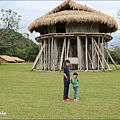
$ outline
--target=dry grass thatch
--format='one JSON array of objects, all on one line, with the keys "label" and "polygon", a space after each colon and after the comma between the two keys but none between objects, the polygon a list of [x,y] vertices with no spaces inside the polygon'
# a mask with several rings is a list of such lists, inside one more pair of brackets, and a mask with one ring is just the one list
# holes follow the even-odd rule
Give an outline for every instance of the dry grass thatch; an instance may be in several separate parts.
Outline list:
[{"label": "dry grass thatch", "polygon": [[105,14],[95,10],[86,6],[81,5],[76,3],[71,0],[68,0],[66,1],[61,4],[45,15],[37,19],[29,25],[28,29],[31,33],[32,32],[35,30],[37,32],[39,32],[39,28],[40,29],[44,26],[48,26],[53,25],[59,22],[63,22],[67,23],[74,22],[91,22],[96,23],[96,22],[100,24],[106,25],[108,29],[112,32],[116,31],[118,29],[118,25],[114,19],[114,18]]},{"label": "dry grass thatch", "polygon": [[11,57],[17,62],[26,62],[24,60],[17,57]]},{"label": "dry grass thatch", "polygon": [[12,57],[5,55],[0,55],[0,58],[4,59],[7,63],[8,62],[16,63],[16,62]]}]

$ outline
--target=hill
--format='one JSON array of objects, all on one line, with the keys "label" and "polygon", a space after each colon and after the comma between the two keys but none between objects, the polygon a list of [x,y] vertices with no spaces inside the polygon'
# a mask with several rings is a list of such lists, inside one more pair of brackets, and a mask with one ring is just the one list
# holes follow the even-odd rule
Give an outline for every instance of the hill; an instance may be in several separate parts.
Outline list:
[{"label": "hill", "polygon": [[38,45],[37,45],[31,40],[27,37],[25,37],[20,33],[17,32],[13,30],[0,29],[0,55],[2,55],[17,56],[27,61],[34,61],[35,57],[36,59],[36,55],[37,55],[39,50]]}]

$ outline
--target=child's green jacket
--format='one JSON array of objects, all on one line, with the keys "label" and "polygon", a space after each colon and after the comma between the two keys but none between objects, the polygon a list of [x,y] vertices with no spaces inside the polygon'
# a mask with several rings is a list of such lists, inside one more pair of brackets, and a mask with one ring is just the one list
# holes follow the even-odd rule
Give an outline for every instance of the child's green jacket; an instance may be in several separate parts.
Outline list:
[{"label": "child's green jacket", "polygon": [[73,79],[72,77],[71,82],[73,86],[74,87],[78,86],[78,80],[74,78]]}]

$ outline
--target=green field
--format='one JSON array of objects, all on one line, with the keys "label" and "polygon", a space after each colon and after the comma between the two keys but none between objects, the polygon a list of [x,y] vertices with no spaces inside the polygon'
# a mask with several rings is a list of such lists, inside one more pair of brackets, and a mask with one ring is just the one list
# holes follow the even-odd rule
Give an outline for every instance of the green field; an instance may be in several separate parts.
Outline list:
[{"label": "green field", "polygon": [[[79,87],[78,96],[80,100],[79,102],[75,102],[73,101],[73,92],[72,85],[70,85],[70,92],[69,96],[72,100],[65,103],[62,102],[63,84],[63,73],[57,72],[45,72],[35,71],[31,72],[30,70],[32,66],[31,64],[2,64],[4,65],[0,65],[0,119],[38,119],[36,118],[43,119],[98,119],[120,119],[120,71],[114,70],[111,72],[79,72]],[[2,112],[6,112],[6,115],[1,114]],[[114,68],[113,66],[110,67]],[[72,71],[71,74],[72,76]]]}]

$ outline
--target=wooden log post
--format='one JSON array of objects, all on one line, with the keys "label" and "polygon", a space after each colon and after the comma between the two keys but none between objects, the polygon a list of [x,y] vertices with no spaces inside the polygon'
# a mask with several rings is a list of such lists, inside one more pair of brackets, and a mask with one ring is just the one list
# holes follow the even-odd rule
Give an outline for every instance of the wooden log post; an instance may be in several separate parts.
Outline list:
[{"label": "wooden log post", "polygon": [[50,58],[51,54],[50,47],[50,39],[48,39],[48,69],[49,71],[51,67],[50,64]]},{"label": "wooden log post", "polygon": [[[98,38],[98,45],[100,48],[100,35]],[[100,69],[99,58],[98,59],[98,71]]]},{"label": "wooden log post", "polygon": [[105,69],[104,55],[104,37],[102,37],[102,63]]},{"label": "wooden log post", "polygon": [[46,68],[46,61],[45,57],[46,51],[46,40],[44,40],[45,47],[44,48],[44,71]]},{"label": "wooden log post", "polygon": [[93,42],[94,47],[95,49],[95,53],[96,51],[97,55],[102,67],[103,72],[104,71],[104,67],[100,58],[100,55],[98,51],[97,50],[95,43]]},{"label": "wooden log post", "polygon": [[88,72],[88,51],[87,53],[88,49],[88,40],[86,35],[85,40],[85,53],[86,65],[86,69]]},{"label": "wooden log post", "polygon": [[63,59],[63,57],[65,49],[66,38],[64,38],[64,40],[62,50],[60,62],[60,66],[59,70],[61,71]]},{"label": "wooden log post", "polygon": [[31,70],[35,69],[38,61],[41,56],[43,51],[45,47],[45,44],[42,45],[44,46],[42,46],[40,51],[35,60]]},{"label": "wooden log post", "polygon": [[57,41],[58,40],[54,39],[54,71],[57,70],[58,70],[58,46]]},{"label": "wooden log post", "polygon": [[68,59],[69,55],[70,43],[70,38],[68,38],[67,49],[67,54],[66,56]]},{"label": "wooden log post", "polygon": [[53,70],[53,40],[54,38],[52,36],[51,45],[51,70]]},{"label": "wooden log post", "polygon": [[95,50],[93,41],[93,37],[91,37],[92,41],[92,64],[93,62],[92,68],[95,68],[95,56],[94,53],[95,55]]},{"label": "wooden log post", "polygon": [[[96,42],[94,39],[94,42],[96,46],[96,48],[97,48],[99,52],[102,57],[102,63],[105,70],[105,67],[103,63],[103,60],[105,62],[109,70],[111,71],[111,70],[104,56],[102,52],[99,48],[99,47]],[[104,47],[104,46],[103,45],[103,47]]]},{"label": "wooden log post", "polygon": [[81,60],[81,43],[80,38],[81,37],[77,36],[77,48],[78,60],[78,70],[82,69],[81,68],[81,65],[80,67],[81,64],[80,65]]}]

